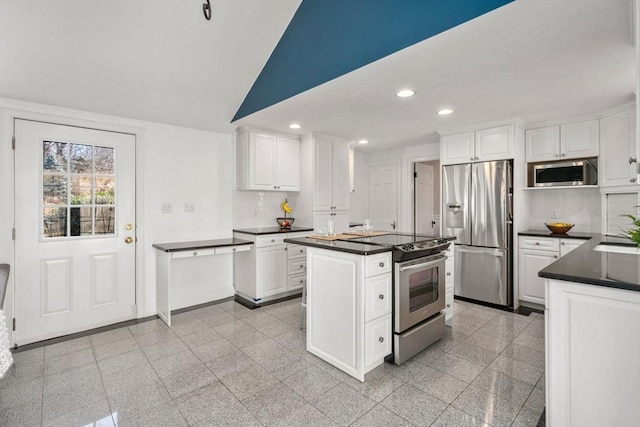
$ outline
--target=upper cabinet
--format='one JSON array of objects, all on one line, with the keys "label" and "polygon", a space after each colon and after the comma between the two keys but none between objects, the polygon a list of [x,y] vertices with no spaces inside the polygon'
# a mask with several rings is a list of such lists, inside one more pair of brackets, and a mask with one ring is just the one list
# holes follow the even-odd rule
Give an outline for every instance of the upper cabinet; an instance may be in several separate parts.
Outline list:
[{"label": "upper cabinet", "polygon": [[300,143],[298,138],[293,135],[287,136],[239,128],[237,134],[237,189],[242,190],[281,191],[300,191]]},{"label": "upper cabinet", "polygon": [[314,189],[313,196],[313,211],[326,210],[347,210],[349,207],[349,150],[347,145],[324,136],[314,136],[313,144],[314,148],[313,167],[313,173],[314,177],[313,182]]},{"label": "upper cabinet", "polygon": [[441,164],[453,164],[510,159],[514,158],[514,125],[502,126],[462,133],[446,135],[441,136]]},{"label": "upper cabinet", "polygon": [[532,162],[551,161],[576,158],[595,157],[599,155],[599,122],[597,119],[574,123],[570,123],[547,127],[527,130],[526,133],[526,162]]},{"label": "upper cabinet", "polygon": [[602,118],[600,122],[601,138],[601,153],[599,165],[599,176],[600,186],[613,186],[638,185],[637,179],[638,155],[635,140],[636,125],[635,120],[635,110],[630,110]]}]

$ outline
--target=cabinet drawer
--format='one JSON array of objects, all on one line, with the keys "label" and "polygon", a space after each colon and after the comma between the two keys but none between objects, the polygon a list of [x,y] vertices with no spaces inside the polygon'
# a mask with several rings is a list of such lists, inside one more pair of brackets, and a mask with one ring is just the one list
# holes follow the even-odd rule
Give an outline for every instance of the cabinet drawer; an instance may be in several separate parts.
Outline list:
[{"label": "cabinet drawer", "polygon": [[289,276],[288,279],[288,290],[302,289],[306,283],[306,275],[298,275],[296,276]]},{"label": "cabinet drawer", "polygon": [[178,251],[173,253],[172,256],[173,259],[187,258],[191,258],[195,257],[215,255],[216,253],[216,248],[207,248],[205,249],[198,249],[183,251]]},{"label": "cabinet drawer", "polygon": [[289,260],[288,263],[288,275],[292,275],[301,274],[306,272],[306,267],[307,263],[306,258],[302,259],[297,259]]},{"label": "cabinet drawer", "polygon": [[380,274],[386,273],[391,271],[391,252],[381,254],[366,256],[365,260],[365,276],[368,277],[374,276]]},{"label": "cabinet drawer", "polygon": [[288,244],[287,248],[288,254],[288,259],[302,258],[306,258],[307,248],[306,246],[297,245],[293,244]]},{"label": "cabinet drawer", "polygon": [[553,238],[534,237],[528,236],[520,236],[519,241],[520,245],[519,246],[520,249],[533,249],[537,250],[558,251],[559,249],[559,239]]},{"label": "cabinet drawer", "polygon": [[391,283],[391,273],[386,273],[388,274],[380,275],[365,280],[365,322],[370,321],[386,314],[391,313],[392,288]]},{"label": "cabinet drawer", "polygon": [[391,353],[391,313],[365,324],[365,366],[368,366],[382,359]]},{"label": "cabinet drawer", "polygon": [[226,246],[215,248],[215,253],[218,254],[233,253],[237,252],[248,251],[251,249],[251,245],[240,245],[236,246]]},{"label": "cabinet drawer", "polygon": [[285,245],[284,239],[287,237],[286,234],[277,234],[279,235],[274,235],[258,236],[255,241],[257,247],[265,247],[281,245]]}]

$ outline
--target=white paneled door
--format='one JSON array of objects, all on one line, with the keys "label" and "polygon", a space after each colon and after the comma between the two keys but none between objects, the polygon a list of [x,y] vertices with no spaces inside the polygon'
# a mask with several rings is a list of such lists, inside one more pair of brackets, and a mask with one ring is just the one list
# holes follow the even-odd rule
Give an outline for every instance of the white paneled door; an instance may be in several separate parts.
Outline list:
[{"label": "white paneled door", "polygon": [[15,141],[15,292],[16,344],[20,345],[84,330],[132,318],[135,314],[135,135],[24,120],[15,120]]},{"label": "white paneled door", "polygon": [[368,206],[369,217],[374,230],[398,231],[398,207],[399,203],[398,198],[398,167],[397,163],[389,163],[391,164],[375,165],[369,166],[368,174],[369,176],[369,181],[368,185],[369,189]]},{"label": "white paneled door", "polygon": [[434,166],[423,163],[415,163],[414,188],[415,193],[414,197],[415,217],[415,232],[425,234],[435,234],[434,223]]}]

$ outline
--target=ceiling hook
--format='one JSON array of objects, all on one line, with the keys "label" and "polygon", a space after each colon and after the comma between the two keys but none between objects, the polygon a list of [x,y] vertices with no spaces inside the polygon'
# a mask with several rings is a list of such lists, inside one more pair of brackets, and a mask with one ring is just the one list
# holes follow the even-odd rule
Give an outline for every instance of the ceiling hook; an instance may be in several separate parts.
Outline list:
[{"label": "ceiling hook", "polygon": [[202,6],[204,15],[207,20],[211,20],[212,14],[211,6],[210,4],[210,0],[206,0],[206,3],[202,3],[204,4]]}]

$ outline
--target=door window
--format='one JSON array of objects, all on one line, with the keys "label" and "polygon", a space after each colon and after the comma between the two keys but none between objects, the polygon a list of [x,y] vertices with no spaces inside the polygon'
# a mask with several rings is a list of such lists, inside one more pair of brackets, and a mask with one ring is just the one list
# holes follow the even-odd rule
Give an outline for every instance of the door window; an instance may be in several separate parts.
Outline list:
[{"label": "door window", "polygon": [[115,235],[115,206],[116,201],[115,156],[115,148],[55,141],[43,141],[42,146],[42,235],[42,239],[86,237],[110,235]]},{"label": "door window", "polygon": [[438,267],[433,267],[411,274],[409,277],[409,297],[410,313],[425,307],[438,300],[438,285],[439,287]]}]

